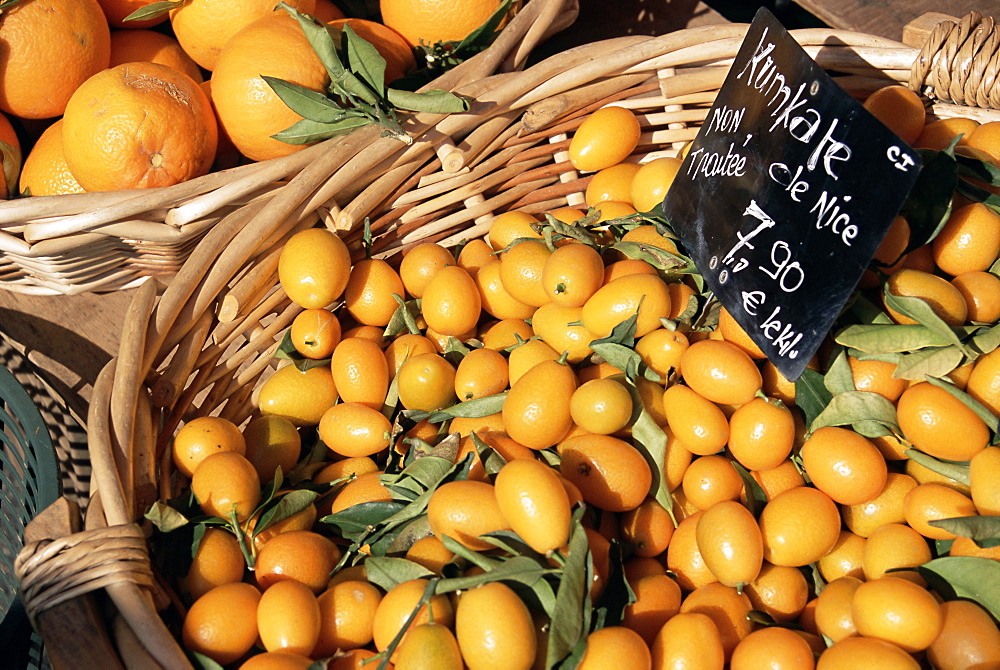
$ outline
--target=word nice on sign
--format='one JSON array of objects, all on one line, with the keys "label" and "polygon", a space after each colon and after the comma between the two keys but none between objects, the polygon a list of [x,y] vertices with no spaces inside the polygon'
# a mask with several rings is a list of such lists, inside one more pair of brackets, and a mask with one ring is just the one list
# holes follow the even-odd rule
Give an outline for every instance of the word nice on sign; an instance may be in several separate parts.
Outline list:
[{"label": "word nice on sign", "polygon": [[918,155],[846,93],[805,52],[771,14],[762,8],[756,15],[721,90],[664,201],[664,210],[712,291],[788,380],[798,379],[846,303],[921,169]]}]

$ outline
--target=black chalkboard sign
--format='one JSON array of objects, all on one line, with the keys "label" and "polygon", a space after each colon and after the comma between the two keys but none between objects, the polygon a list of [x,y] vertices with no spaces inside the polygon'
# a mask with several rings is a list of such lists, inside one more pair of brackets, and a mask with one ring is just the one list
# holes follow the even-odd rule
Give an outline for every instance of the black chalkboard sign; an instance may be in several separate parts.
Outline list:
[{"label": "black chalkboard sign", "polygon": [[769,11],[761,8],[752,23],[725,82],[664,201],[664,211],[711,290],[784,375],[791,381],[799,377],[848,299],[915,180],[920,167],[919,156],[843,90],[807,55]]}]

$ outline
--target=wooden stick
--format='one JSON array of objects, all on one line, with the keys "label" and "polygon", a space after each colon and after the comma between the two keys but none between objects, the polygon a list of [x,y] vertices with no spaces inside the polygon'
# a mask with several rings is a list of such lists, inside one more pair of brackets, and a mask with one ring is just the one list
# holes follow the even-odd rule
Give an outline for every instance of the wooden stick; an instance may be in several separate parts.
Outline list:
[{"label": "wooden stick", "polygon": [[182,339],[174,353],[169,365],[164,372],[151,386],[151,399],[154,406],[160,408],[170,408],[177,398],[195,367],[195,363],[205,345],[212,323],[212,314],[206,311],[197,320],[196,324]]},{"label": "wooden stick", "polygon": [[264,284],[272,284],[277,275],[278,262],[281,251],[281,246],[275,246],[269,251],[254,260],[254,264],[245,272],[241,278],[222,295],[218,317],[220,322],[225,323],[235,320],[241,311],[253,296],[258,295]]}]

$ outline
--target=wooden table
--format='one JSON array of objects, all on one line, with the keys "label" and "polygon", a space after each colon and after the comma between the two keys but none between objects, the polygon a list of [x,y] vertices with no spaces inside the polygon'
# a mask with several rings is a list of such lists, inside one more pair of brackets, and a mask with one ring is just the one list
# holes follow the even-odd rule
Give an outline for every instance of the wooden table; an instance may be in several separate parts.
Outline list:
[{"label": "wooden table", "polygon": [[953,16],[960,17],[974,10],[986,16],[1000,17],[1000,0],[952,0],[946,3],[933,0],[793,0],[798,4],[831,27],[867,33],[901,41],[903,26],[928,12],[943,12]]}]

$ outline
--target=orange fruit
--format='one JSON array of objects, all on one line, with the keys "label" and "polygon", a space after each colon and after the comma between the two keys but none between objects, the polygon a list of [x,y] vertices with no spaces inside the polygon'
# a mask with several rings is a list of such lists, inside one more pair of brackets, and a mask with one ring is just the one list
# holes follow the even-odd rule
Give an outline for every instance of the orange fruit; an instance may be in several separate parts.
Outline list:
[{"label": "orange fruit", "polygon": [[314,483],[327,483],[331,482],[354,475],[360,476],[360,475],[379,471],[376,463],[370,457],[349,457],[334,462],[327,465],[314,474],[313,479]]},{"label": "orange fruit", "polygon": [[342,18],[329,22],[329,26],[335,29],[342,30],[345,25],[349,26],[360,38],[372,44],[386,62],[384,80],[386,84],[402,78],[410,72],[416,69],[416,63],[411,46],[401,34],[387,25],[373,21],[356,18]]},{"label": "orange fruit", "polygon": [[381,472],[377,471],[357,475],[355,479],[346,483],[343,487],[336,492],[329,503],[329,513],[333,514],[358,504],[369,502],[386,502],[392,500],[391,492],[383,485],[380,478]]},{"label": "orange fruit", "polygon": [[525,604],[511,588],[502,582],[490,582],[465,591],[459,596],[455,614],[455,631],[462,657],[469,670],[499,670],[503,668],[530,668],[534,662],[537,642],[530,612]]},{"label": "orange fruit", "polygon": [[1000,471],[1000,448],[986,448],[971,459],[969,466],[970,493],[980,515],[1000,515],[1000,493],[996,485]]},{"label": "orange fruit", "polygon": [[501,261],[497,259],[492,259],[479,268],[474,277],[475,283],[480,296],[482,310],[495,318],[503,320],[520,320],[528,318],[533,314],[535,308],[515,298],[504,285],[501,276]]},{"label": "orange fruit", "polygon": [[699,509],[706,510],[720,502],[738,500],[743,489],[743,484],[741,478],[729,459],[721,455],[707,455],[694,459],[683,474],[682,487],[687,500]]},{"label": "orange fruit", "polygon": [[58,119],[44,131],[36,141],[23,164],[19,180],[19,188],[22,193],[33,195],[60,195],[84,192],[83,188],[70,171],[66,161],[62,145],[63,120]]},{"label": "orange fruit", "polygon": [[239,670],[307,670],[312,663],[312,659],[307,656],[280,651],[259,653],[251,657],[245,662],[239,666]]},{"label": "orange fruit", "polygon": [[331,357],[336,346],[340,343],[342,336],[342,329],[339,320],[335,314],[327,309],[318,308],[304,310],[295,317],[290,328],[290,337],[293,345],[298,353],[307,358],[318,360]]},{"label": "orange fruit", "polygon": [[631,548],[633,557],[652,557],[660,555],[667,549],[674,530],[674,523],[668,510],[653,498],[648,498],[637,507],[623,514],[620,523],[621,540]]},{"label": "orange fruit", "polygon": [[517,459],[506,463],[495,477],[494,490],[497,504],[503,517],[513,530],[533,549],[542,554],[546,554],[564,545],[569,537],[571,513],[569,498],[557,471],[541,461],[530,459]]},{"label": "orange fruit", "polygon": [[376,611],[382,598],[381,592],[368,581],[349,579],[332,585],[319,595],[320,625],[318,638],[312,654],[318,657],[331,656],[339,650],[345,651],[366,646],[373,641],[373,622]]},{"label": "orange fruit", "polygon": [[665,157],[652,160],[641,165],[640,170],[634,175],[631,185],[631,200],[637,211],[646,212],[661,204],[682,163],[682,159],[674,157]]},{"label": "orange fruit", "polygon": [[265,649],[269,651],[286,651],[297,654],[310,655],[318,639],[320,627],[320,610],[315,594],[304,584],[291,580],[284,580],[274,584],[264,592],[260,599],[257,609],[257,624],[260,637]]},{"label": "orange fruit", "polygon": [[570,243],[556,249],[548,258],[543,267],[542,276],[542,285],[552,303],[565,307],[581,307],[603,284],[604,266],[600,253],[592,246],[585,244]]},{"label": "orange fruit", "polygon": [[825,585],[815,602],[815,622],[818,632],[836,642],[858,634],[853,617],[852,606],[854,595],[863,582],[859,578],[845,576],[834,580]]},{"label": "orange fruit", "polygon": [[439,42],[460,41],[488,20],[500,5],[499,0],[482,0],[457,4],[440,0],[380,0],[379,5],[383,22],[401,34],[413,48],[424,44],[429,46]]},{"label": "orange fruit", "polygon": [[222,529],[210,527],[206,529],[192,558],[192,562],[184,581],[185,585],[193,600],[196,600],[217,586],[242,581],[246,567],[246,563],[237,539],[233,534]]},{"label": "orange fruit", "polygon": [[790,410],[782,403],[759,397],[739,406],[729,419],[729,433],[728,444],[731,456],[749,470],[766,470],[778,466],[788,457],[791,452],[795,436],[794,418]]},{"label": "orange fruit", "polygon": [[584,171],[596,171],[616,165],[630,155],[637,145],[641,131],[640,124],[634,113],[621,106],[610,105],[599,109],[588,115],[574,133],[568,150],[570,162],[576,169]]},{"label": "orange fruit", "polygon": [[231,511],[235,511],[237,520],[244,521],[250,517],[260,500],[260,481],[252,464],[240,453],[232,451],[222,451],[207,455],[194,470],[191,481],[191,489],[205,514],[228,519]]},{"label": "orange fruit", "polygon": [[186,75],[168,66],[155,63],[127,63],[99,72],[78,87],[66,104],[63,129],[63,147],[67,165],[82,187],[89,191],[169,186],[207,173],[214,162],[218,139],[217,126],[211,104],[201,87]]},{"label": "orange fruit", "polygon": [[365,259],[356,263],[351,270],[344,293],[344,305],[352,317],[361,324],[382,327],[388,324],[399,305],[393,296],[403,297],[405,291],[402,281],[396,271],[385,260],[373,259]]},{"label": "orange fruit", "polygon": [[634,348],[648,367],[661,376],[661,381],[665,383],[672,371],[678,368],[680,359],[689,344],[688,338],[682,331],[659,328],[639,338]]},{"label": "orange fruit", "polygon": [[680,521],[672,536],[667,552],[667,568],[676,575],[677,582],[684,591],[692,591],[701,586],[717,581],[716,577],[707,566],[697,544],[696,530],[698,522],[703,512],[699,510]]},{"label": "orange fruit", "polygon": [[191,477],[196,467],[209,455],[221,452],[234,452],[242,455],[246,455],[246,442],[243,434],[237,426],[230,420],[215,416],[196,417],[184,424],[174,436],[172,447],[173,461],[179,472],[187,477]]},{"label": "orange fruit", "polygon": [[980,150],[986,153],[995,160],[1000,159],[1000,146],[997,142],[998,136],[997,132],[1000,127],[994,120],[981,124],[969,130],[966,145],[971,148]]},{"label": "orange fruit", "polygon": [[659,670],[676,669],[722,670],[725,663],[725,655],[719,630],[711,617],[699,612],[679,613],[667,621],[656,636],[651,647],[652,668]]},{"label": "orange fruit", "polygon": [[761,569],[763,557],[763,543],[757,522],[747,508],[734,500],[722,500],[703,511],[696,529],[696,541],[707,566],[721,583],[727,586],[740,587],[756,579]]},{"label": "orange fruit", "polygon": [[272,481],[279,466],[283,474],[287,475],[297,464],[301,451],[301,438],[293,423],[288,418],[271,415],[260,415],[251,420],[243,430],[243,437],[246,443],[246,456],[257,472],[260,480],[263,482]]},{"label": "orange fruit", "polygon": [[586,502],[608,512],[624,512],[638,507],[646,497],[652,482],[652,474],[649,466],[640,452],[627,442],[611,436],[585,434],[568,438],[559,444],[559,452],[561,456],[560,473],[579,488]]},{"label": "orange fruit", "polygon": [[615,326],[638,313],[634,334],[638,339],[661,326],[660,319],[667,316],[671,307],[669,291],[666,284],[659,276],[641,274],[620,277],[603,286],[592,295],[583,306],[582,318],[583,326],[597,338],[609,336]]},{"label": "orange fruit", "polygon": [[744,590],[751,602],[754,609],[765,612],[778,622],[789,622],[797,620],[805,608],[810,596],[810,587],[800,569],[787,566],[778,566],[764,562],[756,578],[745,586]]},{"label": "orange fruit", "polygon": [[330,0],[316,0],[316,6],[312,13],[315,18],[320,21],[326,23],[339,19],[345,18],[343,11]]},{"label": "orange fruit", "polygon": [[632,398],[627,388],[613,378],[591,380],[578,387],[573,393],[570,399],[570,412],[575,424],[587,432],[598,434],[612,434],[624,428],[631,419],[633,408]]},{"label": "orange fruit", "polygon": [[399,273],[407,293],[412,297],[419,298],[432,278],[441,268],[451,265],[456,265],[455,258],[450,250],[436,243],[421,243],[405,251],[399,267]]},{"label": "orange fruit", "polygon": [[485,348],[492,349],[497,351],[513,347],[518,344],[518,336],[522,341],[526,341],[533,336],[531,326],[522,319],[502,319],[491,323],[484,324],[479,333],[479,338]]},{"label": "orange fruit", "polygon": [[681,371],[685,383],[702,396],[715,403],[739,405],[750,401],[761,387],[762,379],[760,372],[750,357],[735,345],[725,341],[715,340],[704,340],[691,344],[685,352],[680,361]]},{"label": "orange fruit", "polygon": [[976,516],[978,512],[973,501],[965,495],[943,484],[937,483],[927,483],[916,486],[907,493],[904,499],[904,512],[906,523],[925,537],[937,540],[948,540],[956,538],[954,534],[942,528],[930,525],[930,521],[950,518]]},{"label": "orange fruit", "polygon": [[816,670],[850,670],[863,667],[873,667],[882,670],[919,670],[920,664],[910,655],[897,646],[883,640],[859,637],[852,637],[841,640],[822,652],[816,666]]},{"label": "orange fruit", "polygon": [[854,593],[851,605],[852,617],[860,635],[878,638],[894,644],[911,653],[921,651],[929,647],[941,630],[942,620],[940,605],[933,595],[921,586],[905,579],[891,576],[883,577],[862,583]]},{"label": "orange fruit", "polygon": [[681,602],[680,613],[703,613],[713,621],[719,633],[725,657],[728,660],[738,643],[752,631],[754,624],[746,617],[752,607],[748,596],[735,588],[714,582],[695,589]]},{"label": "orange fruit", "polygon": [[620,277],[635,274],[644,274],[657,275],[656,269],[646,261],[638,259],[625,259],[611,263],[605,267],[604,278],[601,285],[607,284]]},{"label": "orange fruit", "polygon": [[545,242],[528,238],[513,245],[501,255],[499,275],[504,288],[512,298],[523,304],[533,307],[538,307],[551,301],[542,281],[544,268],[552,254]]},{"label": "orange fruit", "polygon": [[[258,635],[256,613],[261,597],[260,591],[252,585],[242,582],[236,582],[215,587],[197,600],[188,610],[183,622],[182,639],[186,649],[202,654],[223,665],[233,663],[249,651],[255,643]],[[234,612],[238,612],[240,616],[234,616]]]},{"label": "orange fruit", "polygon": [[154,0],[98,0],[110,26],[114,28],[137,29],[147,28],[165,21],[168,17],[165,13],[150,19],[125,21],[126,18],[134,12],[147,6],[153,4]]},{"label": "orange fruit", "polygon": [[439,538],[433,535],[428,535],[414,542],[406,551],[405,558],[418,564],[439,575],[441,574],[445,566],[454,560],[455,554],[445,546]]},{"label": "orange fruit", "polygon": [[976,400],[985,406],[996,415],[1000,415],[1000,347],[976,359],[974,366],[967,382],[966,391]]},{"label": "orange fruit", "polygon": [[437,350],[433,342],[423,335],[408,333],[404,333],[393,339],[383,351],[386,362],[390,380],[395,377],[404,361],[419,354],[428,353],[436,353]]},{"label": "orange fruit", "polygon": [[718,406],[702,396],[690,387],[678,384],[669,386],[663,394],[663,406],[667,422],[674,435],[687,450],[698,455],[710,455],[721,451],[728,442],[730,430],[726,416]]},{"label": "orange fruit", "polygon": [[414,579],[399,583],[388,590],[377,606],[371,623],[375,648],[383,652],[406,625],[409,618],[408,631],[419,625],[433,621],[439,624],[450,627],[455,621],[455,611],[449,598],[443,594],[432,595],[426,604],[418,606],[428,585],[428,581],[424,579]]},{"label": "orange fruit", "polygon": [[913,568],[932,560],[931,550],[924,537],[911,527],[901,524],[887,524],[874,530],[865,542],[862,562],[865,579],[870,582],[885,575],[888,571],[893,570],[892,576],[909,579],[925,587],[924,579],[914,572],[896,572],[900,568]]},{"label": "orange fruit", "polygon": [[635,601],[624,608],[621,625],[636,631],[648,645],[652,644],[658,633],[665,623],[679,612],[681,600],[681,588],[672,577],[662,573],[642,577],[629,583],[635,595]]},{"label": "orange fruit", "polygon": [[936,264],[944,272],[954,276],[973,271],[987,271],[1000,254],[1000,215],[981,203],[973,203],[954,210],[945,224],[931,243],[932,253]]},{"label": "orange fruit", "polygon": [[323,415],[319,423],[319,435],[328,448],[342,456],[368,456],[378,453],[390,445],[391,423],[381,412],[362,403],[340,403],[329,408]]},{"label": "orange fruit", "polygon": [[796,487],[805,485],[805,479],[793,461],[786,459],[778,466],[769,469],[751,471],[751,475],[764,491],[768,501],[784,491]]},{"label": "orange fruit", "polygon": [[[254,550],[259,552],[263,545],[278,534],[299,530],[312,530],[318,516],[318,510],[314,504],[310,504],[299,511],[279,521],[269,525],[259,532],[255,532],[257,524],[261,517],[259,514],[250,518],[248,525],[248,534],[252,534]],[[285,494],[281,492],[279,496]]]},{"label": "orange fruit", "polygon": [[554,303],[548,303],[537,308],[531,317],[533,332],[556,351],[567,353],[567,362],[574,364],[582,362],[593,354],[590,343],[594,336],[583,326],[579,325],[583,308],[561,306]]},{"label": "orange fruit", "polygon": [[719,321],[717,329],[724,340],[737,346],[753,359],[757,360],[766,358],[763,352],[760,348],[749,336],[728,310],[723,307],[719,313]]},{"label": "orange fruit", "polygon": [[[969,311],[964,298],[957,288],[941,277],[920,270],[904,267],[890,274],[886,281],[885,291],[894,295],[920,298],[926,302],[933,312],[947,324],[953,327],[959,327],[965,323]],[[913,324],[917,322],[887,307],[887,311],[894,321],[901,324]]]},{"label": "orange fruit", "polygon": [[424,291],[421,302],[421,313],[429,328],[443,335],[450,335],[458,337],[474,328],[479,319],[482,305],[475,281],[464,268],[454,265],[442,268],[431,278]]},{"label": "orange fruit", "polygon": [[617,665],[638,670],[648,670],[651,666],[651,654],[647,644],[638,633],[624,626],[606,626],[587,635],[584,654],[577,666],[578,670],[601,670]]},{"label": "orange fruit", "polygon": [[983,420],[957,398],[947,391],[928,382],[921,382],[911,386],[901,395],[897,404],[897,418],[904,437],[915,447],[934,457],[954,461],[968,461],[989,443],[989,430]]},{"label": "orange fruit", "polygon": [[860,391],[872,392],[883,396],[891,402],[896,402],[907,386],[907,381],[893,376],[898,366],[893,362],[871,359],[861,360],[849,355],[848,362],[853,376],[855,388]]},{"label": "orange fruit", "polygon": [[873,288],[878,286],[881,282],[880,276],[893,273],[903,265],[905,257],[904,253],[908,245],[910,237],[910,228],[908,222],[901,216],[895,216],[888,230],[877,248],[869,267],[865,270],[859,285],[863,288]]},{"label": "orange fruit", "polygon": [[983,548],[978,546],[973,539],[959,536],[952,543],[948,552],[948,556],[966,556],[986,558],[1000,560],[1000,547]]},{"label": "orange fruit", "polygon": [[866,539],[848,530],[841,530],[838,540],[831,551],[817,561],[817,566],[823,579],[829,582],[840,577],[847,576],[858,578],[864,578],[863,559]]},{"label": "orange fruit", "polygon": [[730,670],[757,670],[765,668],[769,670],[812,670],[815,666],[813,652],[806,640],[795,631],[780,627],[772,626],[752,632],[737,645],[733,652],[730,662]]},{"label": "orange fruit", "polygon": [[572,368],[557,361],[546,360],[539,363],[511,383],[511,388],[503,404],[502,417],[505,432],[516,441],[533,449],[543,449],[554,445],[568,432],[572,425],[570,399],[577,386],[575,375]]},{"label": "orange fruit", "polygon": [[985,610],[976,603],[966,600],[954,600],[940,604],[943,621],[941,631],[927,650],[927,659],[939,670],[958,670],[966,668],[977,668],[1000,667],[1000,633],[995,622]]},{"label": "orange fruit", "polygon": [[484,540],[480,539],[481,535],[500,530],[508,530],[512,527],[502,513],[493,484],[468,480],[448,482],[440,486],[432,493],[427,508],[428,518],[431,529],[439,539],[447,536],[469,548],[478,551],[485,551],[495,546]]},{"label": "orange fruit", "polygon": [[911,489],[917,486],[917,481],[907,474],[888,472],[884,489],[874,498],[858,505],[844,506],[841,511],[845,525],[854,533],[864,538],[869,537],[874,530],[883,525],[891,523],[901,523],[905,521],[904,504],[905,497]]},{"label": "orange fruit", "polygon": [[865,437],[849,429],[831,426],[827,426],[814,431],[801,448],[800,453],[805,471],[814,486],[830,496],[835,502],[846,505],[860,504],[873,498],[881,492],[886,482],[887,468],[884,460],[876,447]]},{"label": "orange fruit", "polygon": [[912,145],[916,142],[923,130],[926,117],[925,107],[920,97],[910,89],[902,85],[890,85],[877,90],[865,100],[864,107],[868,111],[905,142]]},{"label": "orange fruit", "polygon": [[597,207],[602,203],[606,202],[625,203],[630,209],[634,209],[631,202],[631,184],[640,167],[637,163],[620,163],[599,170],[591,179],[586,188],[585,197],[587,204],[592,207]]},{"label": "orange fruit", "polygon": [[338,398],[337,390],[334,384],[331,371],[328,366],[314,367],[302,372],[296,366],[290,364],[276,370],[259,388],[257,405],[261,413],[286,417],[297,426],[313,426],[318,425],[325,411],[335,404]]},{"label": "orange fruit", "polygon": [[[201,66],[210,71],[216,69],[223,48],[233,36],[258,19],[271,14],[275,7],[269,0],[247,0],[236,6],[222,0],[190,0],[170,11],[171,28],[186,52]],[[302,12],[311,13],[315,6],[315,0],[291,0],[288,4]]]},{"label": "orange fruit", "polygon": [[460,401],[464,401],[500,393],[508,387],[509,379],[509,367],[507,358],[494,349],[482,348],[473,350],[463,357],[455,372],[454,390],[457,397]]},{"label": "orange fruit", "polygon": [[168,35],[152,30],[119,30],[111,33],[110,67],[131,62],[151,62],[166,65],[182,72],[199,84],[204,80],[198,65],[187,54],[176,40]]},{"label": "orange fruit", "polygon": [[1000,278],[995,274],[983,271],[970,271],[958,275],[951,280],[951,284],[957,288],[967,303],[968,311],[967,319],[971,322],[992,323],[1000,319]]},{"label": "orange fruit", "polygon": [[333,569],[339,560],[342,553],[330,539],[311,531],[301,530],[282,533],[277,535],[264,544],[257,556],[255,567],[256,580],[261,589],[266,590],[276,583],[285,580],[294,580],[302,583],[318,594],[326,589]]},{"label": "orange fruit", "polygon": [[980,124],[973,119],[962,117],[949,117],[926,121],[920,136],[915,143],[916,147],[944,150],[956,136],[962,135],[958,145],[967,145],[970,136]]},{"label": "orange fruit", "polygon": [[836,504],[822,491],[808,487],[797,487],[781,493],[766,504],[758,520],[764,544],[764,559],[774,564],[797,567],[814,562],[830,551],[838,539],[841,519]]},{"label": "orange fruit", "polygon": [[338,299],[346,288],[351,271],[350,254],[342,239],[336,234],[324,228],[311,228],[294,234],[286,241],[279,256],[278,277],[282,287],[292,301],[306,309],[317,309],[326,307]]},{"label": "orange fruit", "polygon": [[[212,74],[212,93],[219,121],[238,150],[246,157],[256,161],[289,155],[302,149],[304,145],[288,144],[272,137],[296,124],[302,117],[288,108],[261,76],[266,75],[287,81],[318,92],[324,91],[329,82],[327,72],[306,39],[298,23],[284,11],[272,12],[268,11],[248,25],[240,19],[245,26],[228,41],[218,55]],[[191,2],[176,10],[172,20],[176,30],[177,22],[176,13],[206,2],[196,3]],[[253,15],[252,8],[240,6],[239,12],[248,19]],[[184,33],[177,33],[178,40],[185,46]],[[215,5],[226,5],[218,0],[204,0]],[[195,60],[199,62],[199,55],[186,48]],[[261,4],[256,0],[251,4]]]},{"label": "orange fruit", "polygon": [[380,411],[385,402],[389,383],[389,375],[385,357],[380,347],[372,341],[362,337],[348,337],[341,340],[334,349],[330,363],[333,380],[339,395],[344,403],[358,403]]},{"label": "orange fruit", "polygon": [[448,627],[438,623],[430,622],[414,626],[410,629],[394,655],[394,667],[399,670],[464,670],[461,653],[455,636]]},{"label": "orange fruit", "polygon": [[522,238],[542,239],[542,235],[531,226],[540,222],[533,214],[516,210],[513,210],[496,215],[491,223],[488,235],[489,245],[496,251],[504,250],[517,239]]},{"label": "orange fruit", "polygon": [[[512,439],[500,430],[477,430],[476,435],[506,462],[518,459],[526,458],[535,459],[534,451]],[[458,453],[455,460],[456,463],[461,462],[470,454],[474,454],[468,477],[471,480],[486,482],[488,479],[485,468],[477,452],[473,440],[467,435],[461,439]]]},{"label": "orange fruit", "polygon": [[92,76],[108,67],[110,56],[110,31],[98,0],[31,0],[7,8],[0,23],[0,40],[5,46],[0,65],[3,70],[3,84],[0,88],[0,111],[26,119],[44,119],[62,115],[73,92]]}]

